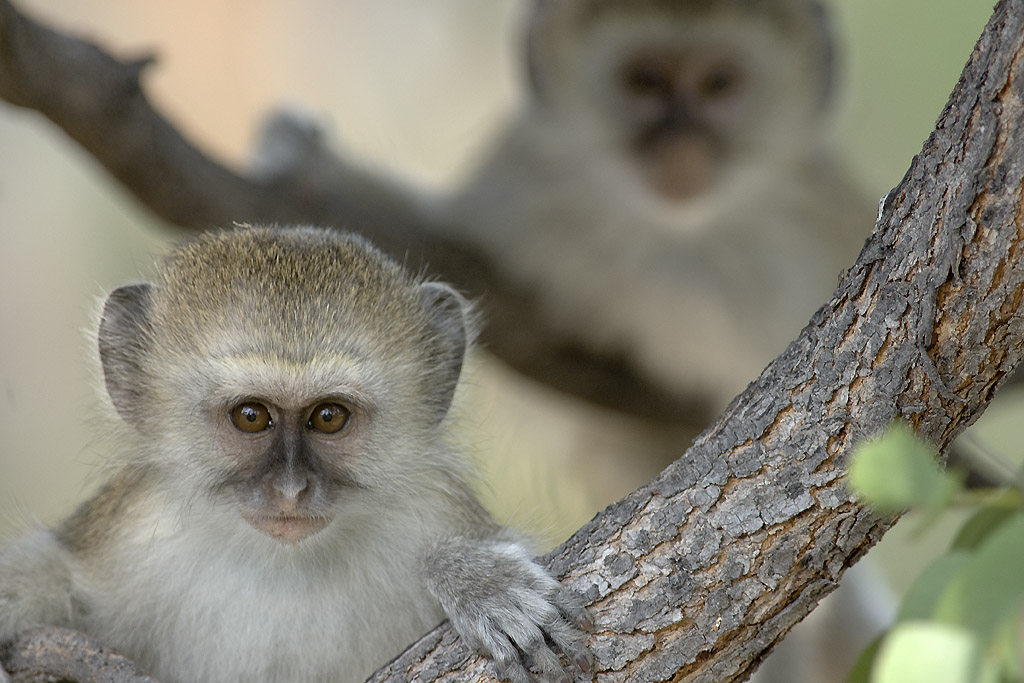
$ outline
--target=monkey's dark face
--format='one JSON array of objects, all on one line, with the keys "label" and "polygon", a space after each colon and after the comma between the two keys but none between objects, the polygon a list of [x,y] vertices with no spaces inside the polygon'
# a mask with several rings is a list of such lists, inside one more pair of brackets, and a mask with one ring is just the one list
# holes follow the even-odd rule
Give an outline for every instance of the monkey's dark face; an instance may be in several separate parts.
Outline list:
[{"label": "monkey's dark face", "polygon": [[619,3],[585,22],[571,48],[537,41],[536,72],[553,71],[538,99],[592,152],[604,152],[604,160],[625,169],[657,200],[678,204],[704,196],[720,187],[745,182],[754,175],[776,173],[779,165],[802,154],[818,140],[815,127],[821,117],[830,62],[822,59],[819,36],[791,35],[770,19],[771,9],[740,11],[736,8],[689,12],[681,6]]},{"label": "monkey's dark face", "polygon": [[[266,352],[266,341],[254,334],[246,343],[250,348],[212,356],[187,366],[168,366],[155,399],[165,412],[185,419],[168,419],[165,426],[155,426],[151,438],[160,443],[164,461],[160,464],[185,500],[209,497],[220,509],[233,511],[251,528],[285,545],[315,542],[330,530],[342,534],[389,502],[421,465],[415,445],[434,440],[441,420],[436,406],[421,397],[422,374],[408,372],[404,365],[421,359],[401,359],[351,347],[345,352],[333,346],[319,354],[284,357]],[[301,348],[298,340],[287,348]]]},{"label": "monkey's dark face", "polygon": [[332,527],[342,528],[372,511],[388,484],[410,468],[408,449],[397,445],[397,439],[424,440],[439,421],[431,407],[412,400],[417,388],[385,358],[374,357],[369,348],[344,351],[329,346],[321,353],[283,357],[259,349],[267,343],[254,333],[243,348],[170,373],[163,400],[183,413],[191,406],[189,423],[178,432],[162,434],[172,478],[200,471],[201,475],[182,480],[183,490],[199,488],[198,495],[212,497],[222,508],[234,510],[251,528],[284,544],[301,543]]},{"label": "monkey's dark face", "polygon": [[350,397],[326,396],[296,407],[285,406],[261,396],[251,396],[222,411],[218,433],[219,449],[237,465],[223,484],[235,498],[244,519],[254,528],[283,543],[296,543],[326,528],[333,521],[336,500],[357,483],[351,472],[352,460],[357,457],[367,418],[365,411]]},{"label": "monkey's dark face", "polygon": [[620,92],[623,119],[632,139],[626,141],[653,191],[669,200],[683,200],[703,193],[717,181],[726,142],[725,134],[743,114],[746,93],[749,89],[747,68],[733,54],[711,50],[698,53],[668,49],[642,49],[624,59],[614,80]]}]

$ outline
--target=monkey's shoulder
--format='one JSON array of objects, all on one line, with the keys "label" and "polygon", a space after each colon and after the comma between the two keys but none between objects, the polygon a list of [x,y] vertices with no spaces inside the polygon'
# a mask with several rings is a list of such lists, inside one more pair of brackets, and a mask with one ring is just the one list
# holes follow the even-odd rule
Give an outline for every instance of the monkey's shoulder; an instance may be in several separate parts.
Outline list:
[{"label": "monkey's shoulder", "polygon": [[138,519],[138,509],[145,504],[145,500],[154,480],[153,474],[145,468],[125,467],[114,474],[93,497],[82,504],[54,530],[54,534],[63,547],[75,555],[88,556],[93,553],[101,553],[126,529],[133,519]]}]

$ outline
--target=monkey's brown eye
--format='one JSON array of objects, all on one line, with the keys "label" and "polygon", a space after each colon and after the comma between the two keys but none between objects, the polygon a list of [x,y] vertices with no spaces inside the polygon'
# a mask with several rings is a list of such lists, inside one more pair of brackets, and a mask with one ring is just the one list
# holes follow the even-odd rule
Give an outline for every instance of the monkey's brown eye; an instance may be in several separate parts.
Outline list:
[{"label": "monkey's brown eye", "polygon": [[665,70],[646,63],[637,63],[626,68],[623,77],[623,82],[627,90],[635,95],[647,97],[663,97],[670,94],[672,87],[671,81]]},{"label": "monkey's brown eye", "polygon": [[335,403],[324,403],[317,406],[313,411],[307,424],[308,428],[327,434],[333,434],[338,432],[346,426],[351,416],[351,412],[343,406]]},{"label": "monkey's brown eye", "polygon": [[233,409],[230,416],[231,420],[235,427],[244,432],[256,433],[267,429],[273,424],[269,410],[264,405],[253,402],[248,402],[240,405]]},{"label": "monkey's brown eye", "polygon": [[706,74],[698,85],[700,94],[705,97],[716,97],[724,95],[733,90],[738,82],[739,77],[735,70],[724,66],[713,69]]}]

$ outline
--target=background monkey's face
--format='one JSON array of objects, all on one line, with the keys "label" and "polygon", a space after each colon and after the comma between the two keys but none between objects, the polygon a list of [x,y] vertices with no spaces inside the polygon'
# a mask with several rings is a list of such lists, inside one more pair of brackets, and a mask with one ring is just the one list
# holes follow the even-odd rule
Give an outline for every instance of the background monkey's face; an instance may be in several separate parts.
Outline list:
[{"label": "background monkey's face", "polygon": [[[615,3],[545,0],[537,12],[562,13],[562,18],[543,17],[531,34],[531,69],[538,103],[563,121],[567,131],[580,136],[591,148],[604,151],[610,161],[625,166],[653,196],[670,203],[692,199],[756,173],[768,173],[782,161],[799,155],[819,139],[817,130],[831,79],[831,45],[817,4],[800,0],[753,3],[742,0]],[[576,40],[558,40],[557,31],[578,33]]]},{"label": "background monkey's face", "polygon": [[349,518],[370,513],[379,496],[401,495],[403,483],[433,464],[418,461],[416,444],[436,441],[458,378],[466,341],[461,298],[444,285],[416,282],[394,263],[359,239],[311,229],[249,229],[202,237],[174,253],[154,284],[120,287],[107,300],[98,337],[107,390],[117,411],[151,448],[147,463],[184,502],[205,497],[236,511],[251,527],[283,543],[297,543]]}]

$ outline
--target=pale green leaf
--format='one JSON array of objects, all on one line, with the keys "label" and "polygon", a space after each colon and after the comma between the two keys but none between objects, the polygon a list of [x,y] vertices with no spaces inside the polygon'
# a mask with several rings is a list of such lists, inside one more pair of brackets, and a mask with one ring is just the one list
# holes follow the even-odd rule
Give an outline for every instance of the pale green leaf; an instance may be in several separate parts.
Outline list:
[{"label": "pale green leaf", "polygon": [[846,683],[870,683],[871,679],[871,675],[878,653],[885,638],[888,632],[886,632],[877,637],[861,652],[846,679]]},{"label": "pale green leaf", "polygon": [[963,525],[959,531],[952,545],[953,549],[960,549],[973,550],[983,543],[992,532],[1014,515],[1017,509],[1011,506],[1001,505],[984,505],[973,514]]},{"label": "pale green leaf", "polygon": [[976,633],[981,642],[988,644],[1010,619],[1014,618],[1024,601],[1024,512],[1018,512],[989,534],[962,569],[954,576],[935,607],[935,618],[945,623],[962,627]]},{"label": "pale green leaf", "polygon": [[998,673],[993,666],[984,661],[980,645],[970,632],[955,627],[927,622],[907,622],[894,628],[881,645],[871,677],[872,683],[998,683]]},{"label": "pale green leaf", "polygon": [[940,468],[936,461],[934,450],[915,436],[905,424],[897,422],[879,438],[863,443],[855,450],[850,467],[849,480],[852,487],[864,501],[882,512],[897,512],[912,507],[938,508],[948,503],[961,488],[960,480]]},{"label": "pale green leaf", "polygon": [[962,551],[953,551],[934,560],[915,580],[902,599],[897,620],[902,621],[924,620],[932,618],[937,604],[953,578],[961,572],[971,558],[970,552]]}]

